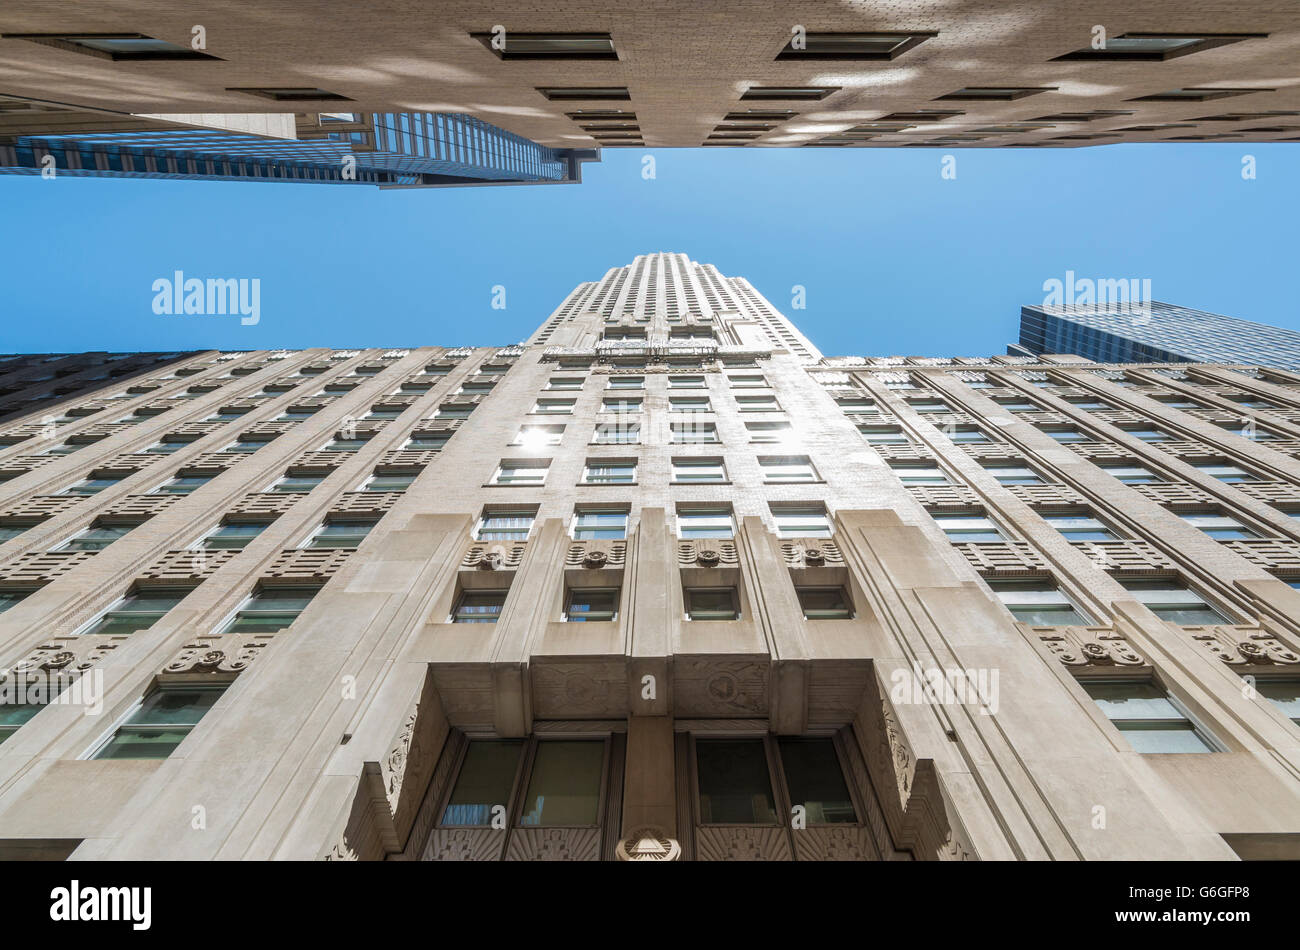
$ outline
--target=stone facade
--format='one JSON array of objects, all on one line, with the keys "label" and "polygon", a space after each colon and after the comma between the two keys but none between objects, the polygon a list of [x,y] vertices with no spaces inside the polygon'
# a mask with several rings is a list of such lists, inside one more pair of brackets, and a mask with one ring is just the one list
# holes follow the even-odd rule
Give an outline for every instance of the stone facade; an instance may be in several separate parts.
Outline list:
[{"label": "stone facade", "polygon": [[[1,664],[8,681],[43,672],[91,676],[103,708],[54,702],[20,722],[0,745],[0,854],[81,859],[726,860],[1224,859],[1295,855],[1300,819],[1300,731],[1264,684],[1294,682],[1300,667],[1300,374],[1237,365],[1103,366],[1070,358],[827,358],[746,281],[669,253],[645,255],[575,289],[524,345],[504,348],[153,354],[113,361],[130,375],[96,383],[105,354],[15,357],[0,365],[0,524]],[[1145,751],[1089,694],[1097,684],[1144,684],[1163,690],[1207,744],[1200,755]],[[164,758],[102,757],[143,697],[160,687],[225,689]],[[549,743],[568,741],[596,752],[588,820],[556,824],[537,817]],[[766,819],[715,822],[709,808],[725,808],[704,752],[725,739],[767,763]],[[515,741],[516,769],[496,820],[453,820],[473,748]],[[1002,606],[1001,583],[1051,581],[1083,622],[1045,623]],[[1179,581],[1219,619],[1177,623],[1130,588],[1142,580]],[[229,625],[253,593],[315,592],[283,625]],[[169,591],[172,606],[134,629],[92,623],[130,591]],[[613,617],[573,623],[572,591],[615,591]],[[799,779],[797,742],[816,742],[838,773],[819,785]],[[357,547],[313,547],[319,525],[369,521]],[[59,549],[88,526],[131,526],[100,551]],[[736,619],[703,620],[696,591],[729,590]],[[1071,540],[1051,517],[1098,517],[1111,536]],[[213,527],[264,524],[242,547],[204,547]],[[627,514],[625,529],[588,537],[576,513]],[[966,539],[946,518],[987,517],[999,536]],[[838,591],[852,606],[841,614],[816,612],[809,591]],[[452,623],[470,601],[495,603],[495,623]],[[1188,516],[1234,517],[1243,531],[1216,538]],[[838,782],[844,791],[834,821],[808,804]],[[1143,467],[1159,481],[1127,483],[1102,466]],[[970,689],[950,692],[932,671],[960,671]],[[732,530],[698,531],[698,515],[719,512]],[[1035,478],[1005,485],[997,466],[1030,468]],[[1251,480],[1228,481],[1205,466],[1237,465]],[[93,476],[107,480],[95,495],[63,493]],[[512,519],[504,533],[483,532],[484,513]],[[38,397],[82,377],[90,381],[57,399]],[[189,493],[156,490],[190,473]],[[283,476],[304,480],[292,494],[273,489]]]}]

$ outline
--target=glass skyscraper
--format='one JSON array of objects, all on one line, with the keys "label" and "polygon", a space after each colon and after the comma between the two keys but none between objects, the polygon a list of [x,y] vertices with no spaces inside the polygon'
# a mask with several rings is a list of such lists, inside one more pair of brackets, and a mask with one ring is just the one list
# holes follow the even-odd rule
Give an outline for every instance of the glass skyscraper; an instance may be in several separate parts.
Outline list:
[{"label": "glass skyscraper", "polygon": [[1096,305],[1022,306],[1019,344],[1007,348],[1012,355],[1073,354],[1098,362],[1198,362],[1247,363],[1291,369],[1300,368],[1300,332],[1156,301],[1139,305],[1119,306]]}]

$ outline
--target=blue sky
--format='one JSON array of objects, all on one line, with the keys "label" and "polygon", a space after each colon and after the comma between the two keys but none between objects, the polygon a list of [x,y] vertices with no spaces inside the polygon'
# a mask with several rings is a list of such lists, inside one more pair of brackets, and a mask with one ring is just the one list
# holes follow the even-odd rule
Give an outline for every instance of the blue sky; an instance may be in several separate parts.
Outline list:
[{"label": "blue sky", "polygon": [[[504,344],[524,339],[575,285],[648,251],[676,251],[748,279],[829,355],[990,355],[1016,338],[1020,305],[1042,301],[1044,281],[1074,271],[1078,277],[1151,279],[1154,298],[1300,330],[1300,307],[1292,290],[1300,209],[1300,146],[1194,143],[1054,149],[607,149],[580,185],[383,191],[365,186],[56,179],[0,175],[0,351],[232,349]],[[237,316],[154,315],[152,283],[180,269],[188,277],[259,278],[262,319],[244,327]],[[943,154],[956,155],[956,179],[940,177]],[[791,310],[793,286],[806,287],[806,310]],[[1256,156],[1257,179],[1242,179],[1245,154]],[[506,310],[491,308],[495,285],[506,287]],[[642,178],[642,157],[656,158],[655,179]]]}]

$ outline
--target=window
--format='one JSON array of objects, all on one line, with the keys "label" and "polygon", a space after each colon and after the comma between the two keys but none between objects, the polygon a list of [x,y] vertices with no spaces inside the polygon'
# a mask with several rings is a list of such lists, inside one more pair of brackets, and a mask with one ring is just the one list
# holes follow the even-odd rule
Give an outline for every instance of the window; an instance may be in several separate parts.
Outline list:
[{"label": "window", "polygon": [[296,474],[286,474],[269,487],[268,491],[275,493],[296,493],[309,492],[323,481],[326,476],[319,474],[300,475]]},{"label": "window", "polygon": [[674,458],[672,462],[673,470],[672,476],[675,483],[724,483],[727,479],[723,460],[716,458]]},{"label": "window", "polygon": [[943,515],[934,517],[935,521],[953,543],[1003,543],[1006,539],[994,522],[982,514],[968,514],[966,515]]},{"label": "window", "polygon": [[734,523],[730,506],[679,508],[677,515],[679,538],[687,539],[734,538]]},{"label": "window", "polygon": [[627,535],[627,528],[629,513],[627,509],[616,510],[612,509],[575,508],[572,529],[573,539],[625,539]]},{"label": "window", "polygon": [[1113,37],[1107,37],[1102,48],[1085,47],[1056,57],[1051,61],[1088,60],[1104,61],[1116,60],[1163,61],[1250,38],[1267,36],[1267,34],[1235,34],[1123,33]]},{"label": "window", "polygon": [[537,486],[544,484],[549,465],[549,459],[526,462],[502,461],[496,471],[492,479],[492,484],[499,485]]},{"label": "window", "polygon": [[491,826],[496,808],[504,810],[508,807],[523,745],[522,740],[473,740],[468,745],[457,779],[442,816],[441,824],[445,826]]},{"label": "window", "polygon": [[548,414],[572,414],[576,400],[571,398],[564,399],[552,398],[544,398],[537,400],[531,411],[535,413]]},{"label": "window", "polygon": [[895,426],[871,425],[859,425],[859,430],[869,444],[908,444],[909,440],[899,427]]},{"label": "window", "polygon": [[1220,463],[1198,463],[1194,466],[1201,471],[1226,483],[1234,483],[1253,482],[1259,480],[1255,475],[1238,466]]},{"label": "window", "polygon": [[711,410],[710,401],[707,395],[697,396],[669,396],[668,402],[670,411],[675,412],[706,412]]},{"label": "window", "polygon": [[1300,726],[1300,680],[1288,679],[1256,678],[1255,687],[1258,693],[1271,701],[1285,715]]},{"label": "window", "polygon": [[1003,101],[1014,100],[1049,91],[1055,91],[1056,87],[965,87],[948,94],[936,97],[936,101],[945,100]]},{"label": "window", "polygon": [[829,516],[823,506],[777,506],[773,505],[772,512],[778,535],[783,538],[803,538],[808,537],[829,538],[833,536]]},{"label": "window", "polygon": [[59,494],[70,495],[93,495],[120,482],[123,476],[110,476],[98,477],[92,476],[75,483],[62,490]]},{"label": "window", "polygon": [[764,376],[760,374],[728,374],[729,385],[733,388],[762,388],[766,386],[767,382]]},{"label": "window", "polygon": [[105,744],[95,751],[93,759],[156,759],[168,757],[220,698],[229,684],[216,685],[161,684],[151,691],[117,728]]},{"label": "window", "polygon": [[1212,88],[1184,87],[1144,96],[1137,97],[1127,100],[1131,102],[1147,101],[1200,102],[1246,94],[1258,91],[1273,91],[1266,89],[1244,88],[1226,88],[1220,87]]},{"label": "window", "polygon": [[150,494],[189,494],[199,487],[211,480],[215,476],[176,476],[154,489]]},{"label": "window", "polygon": [[752,443],[778,443],[786,441],[792,436],[790,423],[785,421],[753,421],[744,423]]},{"label": "window", "polygon": [[356,549],[376,524],[376,520],[356,519],[335,519],[331,518],[322,523],[303,544],[303,548]]},{"label": "window", "polygon": [[1231,622],[1218,611],[1205,602],[1201,596],[1190,590],[1176,579],[1129,580],[1121,579],[1121,584],[1149,609],[1163,620],[1179,625],[1227,624]]},{"label": "window", "polygon": [[1148,484],[1160,482],[1160,478],[1152,472],[1144,467],[1136,465],[1100,465],[1101,469],[1125,484]]},{"label": "window", "polygon": [[740,411],[745,412],[774,411],[781,411],[775,396],[763,395],[761,396],[735,396],[736,402]]},{"label": "window", "polygon": [[766,483],[801,482],[815,482],[820,480],[808,457],[798,457],[762,457],[758,459]]},{"label": "window", "polygon": [[1019,622],[1042,626],[1087,625],[1091,623],[1055,584],[1051,579],[989,579],[987,583],[1003,604]]},{"label": "window", "polygon": [[100,551],[138,526],[137,522],[124,524],[94,524],[75,535],[55,550],[61,551]]},{"label": "window", "polygon": [[1103,681],[1083,681],[1083,687],[1109,719],[1123,734],[1135,751],[1142,753],[1202,753],[1215,751],[1213,744],[1169,697],[1167,693],[1153,682]]},{"label": "window", "polygon": [[607,622],[616,619],[620,588],[598,588],[596,589],[572,589],[567,593],[564,610],[564,621],[569,622]]},{"label": "window", "polygon": [[1219,540],[1235,540],[1260,537],[1258,533],[1250,529],[1234,517],[1220,514],[1184,514],[1179,516],[1189,524],[1200,529],[1212,538]]},{"label": "window", "polygon": [[[0,613],[3,613],[22,601],[34,591],[30,590],[0,590]],[[0,710],[4,706],[0,704]]]},{"label": "window", "polygon": [[894,462],[890,467],[903,484],[923,484],[946,485],[952,484],[943,470],[934,465],[908,465]]},{"label": "window", "polygon": [[668,376],[668,389],[702,389],[706,388],[705,376],[699,375],[681,375],[673,374]]},{"label": "window", "polygon": [[740,97],[742,101],[763,100],[821,100],[838,91],[840,87],[765,87],[751,86]]},{"label": "window", "polygon": [[643,389],[644,383],[644,377],[639,375],[617,375],[609,377],[607,388],[613,390],[638,390]]},{"label": "window", "polygon": [[529,534],[536,515],[536,508],[514,509],[485,510],[481,516],[475,534],[475,539],[480,541],[497,540],[526,540]]},{"label": "window", "polygon": [[1065,428],[1044,428],[1040,430],[1060,443],[1069,443],[1090,442],[1094,440],[1090,435],[1086,434],[1075,428],[1069,427]]},{"label": "window", "polygon": [[371,475],[361,487],[360,491],[369,492],[404,492],[418,476],[414,473],[376,473]]},{"label": "window", "polygon": [[252,453],[265,446],[271,439],[241,439],[225,447],[221,451],[225,452],[240,453]]},{"label": "window", "polygon": [[670,427],[671,433],[671,443],[676,444],[693,444],[716,443],[720,442],[716,429],[716,425],[712,422],[705,422],[693,421],[684,423],[672,423]]},{"label": "window", "polygon": [[22,39],[59,49],[116,61],[201,60],[215,60],[219,58],[205,52],[138,33],[87,33],[45,34],[7,33],[2,36],[6,39]]},{"label": "window", "polygon": [[4,524],[0,523],[0,543],[13,539],[24,533],[28,529],[29,525],[24,525]]},{"label": "window", "polygon": [[797,587],[796,591],[805,618],[811,620],[843,620],[852,619],[853,615],[851,603],[843,587],[818,588],[812,587]]},{"label": "window", "polygon": [[1152,427],[1140,427],[1142,428],[1123,429],[1127,435],[1145,442],[1150,442],[1167,441],[1171,438],[1170,434],[1162,430]]},{"label": "window", "polygon": [[308,605],[320,589],[316,587],[274,587],[261,587],[240,607],[221,629],[219,633],[271,633],[290,626]]},{"label": "window", "polygon": [[735,588],[689,588],[685,590],[685,599],[686,619],[690,621],[731,621],[739,619],[739,608]]},{"label": "window", "polygon": [[942,431],[953,443],[984,443],[992,441],[988,434],[975,426],[956,426],[951,428],[945,427]]},{"label": "window", "polygon": [[340,452],[350,452],[357,451],[364,447],[369,437],[361,438],[344,438],[336,437],[325,445],[321,447],[321,451]]},{"label": "window", "polygon": [[695,742],[700,824],[760,824],[775,825],[778,821],[763,739],[700,739]]},{"label": "window", "polygon": [[812,739],[789,737],[782,737],[776,740],[791,805],[803,807],[806,822],[811,825],[843,823],[857,823],[857,817],[833,741],[827,738]]},{"label": "window", "polygon": [[361,421],[374,421],[393,420],[398,418],[404,411],[404,407],[372,407],[361,419]]},{"label": "window", "polygon": [[1085,542],[1118,540],[1121,536],[1101,521],[1087,512],[1077,512],[1075,513],[1044,515],[1044,520],[1059,531],[1065,539],[1074,542]]},{"label": "window", "polygon": [[[610,33],[524,33],[512,31],[500,33],[470,33],[501,60],[618,60]],[[493,43],[499,35],[501,41]]]},{"label": "window", "polygon": [[619,396],[621,397],[607,397],[602,400],[601,407],[601,412],[632,413],[641,413],[643,401],[640,397]]},{"label": "window", "polygon": [[468,419],[475,407],[473,405],[467,406],[463,406],[441,405],[432,417],[435,420],[453,420],[457,419],[461,420]]},{"label": "window", "polygon": [[450,439],[450,435],[442,434],[417,434],[406,441],[402,446],[401,451],[441,451]]},{"label": "window", "polygon": [[[605,768],[605,742],[600,740],[547,740],[526,743],[522,740],[473,740],[469,743],[439,825],[446,827],[491,827],[497,815],[511,814],[516,787],[524,791],[522,801],[518,803],[520,827],[589,827],[599,825],[602,787]],[[534,749],[529,769],[520,769],[526,748]]]},{"label": "window", "polygon": [[191,592],[190,588],[168,587],[138,587],[79,631],[82,635],[121,635],[149,629]]},{"label": "window", "polygon": [[636,461],[624,460],[601,460],[589,459],[584,467],[583,480],[584,484],[634,484],[636,477]]},{"label": "window", "polygon": [[564,425],[524,425],[515,440],[515,444],[530,448],[539,448],[545,446],[552,446],[560,444],[565,429]]},{"label": "window", "polygon": [[451,623],[496,623],[505,602],[507,591],[502,590],[463,591],[456,602],[451,619]]},{"label": "window", "polygon": [[584,383],[584,377],[552,377],[548,382],[546,389],[549,391],[568,391],[581,390]]},{"label": "window", "polygon": [[289,409],[276,417],[274,421],[283,422],[293,422],[305,420],[315,414],[316,409]]},{"label": "window", "polygon": [[199,548],[208,550],[243,549],[251,540],[259,535],[268,527],[269,522],[232,522],[221,524],[204,535],[197,544]]},{"label": "window", "polygon": [[909,401],[910,408],[919,413],[948,413],[953,412],[952,408],[945,402],[941,400],[925,399],[927,400],[913,400]]},{"label": "window", "polygon": [[640,424],[635,422],[620,421],[611,423],[601,423],[596,426],[593,435],[593,444],[638,444],[640,440]]},{"label": "window", "polygon": [[39,712],[44,707],[45,703],[23,703],[7,702],[0,705],[0,745]]},{"label": "window", "polygon": [[1024,485],[1040,485],[1045,484],[1045,480],[1034,470],[1026,466],[990,466],[985,466],[985,470],[1003,486]]}]

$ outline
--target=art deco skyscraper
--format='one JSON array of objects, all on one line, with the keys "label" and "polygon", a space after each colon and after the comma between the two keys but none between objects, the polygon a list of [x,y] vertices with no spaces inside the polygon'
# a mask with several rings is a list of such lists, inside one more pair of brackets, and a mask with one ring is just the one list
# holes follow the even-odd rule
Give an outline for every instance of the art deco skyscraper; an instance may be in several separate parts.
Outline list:
[{"label": "art deco skyscraper", "polygon": [[[1100,365],[1067,358],[828,358],[748,282],[676,253],[654,253],[576,287],[525,344],[503,348],[25,356],[0,364],[0,531],[0,667],[7,669],[0,764],[0,854],[30,857],[434,860],[1057,859],[1295,857],[1300,806],[1300,373],[1245,365]],[[51,680],[74,702],[40,702],[17,687]]]}]

